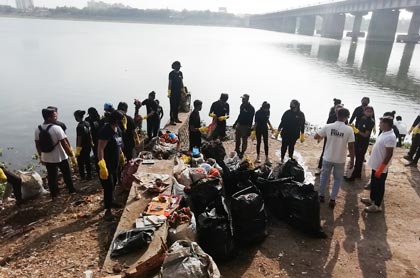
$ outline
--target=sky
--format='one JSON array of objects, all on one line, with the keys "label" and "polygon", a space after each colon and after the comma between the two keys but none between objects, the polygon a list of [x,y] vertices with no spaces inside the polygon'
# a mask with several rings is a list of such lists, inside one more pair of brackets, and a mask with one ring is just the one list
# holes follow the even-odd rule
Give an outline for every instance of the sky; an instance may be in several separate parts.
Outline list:
[{"label": "sky", "polygon": [[[227,7],[228,12],[237,13],[247,13],[252,14],[270,12],[275,11],[322,2],[329,2],[331,1],[317,0],[102,0],[103,2],[112,3],[121,3],[136,8],[144,9],[151,8],[166,8],[178,10],[186,9],[191,10],[206,10],[217,11],[219,7]],[[54,8],[58,6],[72,6],[82,8],[87,5],[87,0],[33,0],[36,7],[43,7]],[[13,6],[15,5],[15,0],[0,0],[0,4],[7,4]]]}]

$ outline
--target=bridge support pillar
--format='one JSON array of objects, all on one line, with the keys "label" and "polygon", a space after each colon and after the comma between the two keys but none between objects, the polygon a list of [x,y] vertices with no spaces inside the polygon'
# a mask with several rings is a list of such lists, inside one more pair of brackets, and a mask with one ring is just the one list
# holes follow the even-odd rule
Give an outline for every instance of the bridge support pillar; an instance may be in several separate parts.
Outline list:
[{"label": "bridge support pillar", "polygon": [[316,20],[316,16],[304,16],[299,18],[300,20],[298,30],[298,34],[304,35],[313,36],[315,28]]},{"label": "bridge support pillar", "polygon": [[346,17],[345,14],[328,14],[323,17],[322,30],[321,36],[323,37],[335,39],[342,39],[344,30],[345,22]]},{"label": "bridge support pillar", "polygon": [[296,31],[296,24],[297,18],[295,17],[286,17],[284,18],[283,19],[283,32],[290,33],[294,34]]},{"label": "bridge support pillar", "polygon": [[420,28],[420,9],[417,9],[413,11],[413,12],[409,27],[408,34],[406,35],[398,35],[397,38],[397,42],[414,43],[418,43],[420,40],[419,30]]},{"label": "bridge support pillar", "polygon": [[353,15],[355,16],[354,21],[353,28],[351,32],[347,32],[346,36],[352,38],[352,40],[357,40],[357,38],[361,37],[365,37],[365,32],[361,32],[361,27],[363,20],[363,16],[367,15],[367,13],[354,13]]},{"label": "bridge support pillar", "polygon": [[367,39],[365,40],[371,41],[394,42],[399,18],[399,10],[379,10],[373,11],[368,31]]}]

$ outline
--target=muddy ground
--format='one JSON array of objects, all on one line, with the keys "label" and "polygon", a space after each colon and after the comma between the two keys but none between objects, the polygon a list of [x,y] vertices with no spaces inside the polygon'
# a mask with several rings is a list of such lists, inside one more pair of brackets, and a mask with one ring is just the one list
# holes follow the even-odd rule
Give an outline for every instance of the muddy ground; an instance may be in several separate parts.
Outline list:
[{"label": "muddy ground", "polygon": [[[407,150],[397,149],[387,182],[383,213],[369,215],[363,212],[364,205],[359,202],[360,196],[367,196],[368,192],[362,188],[368,181],[368,169],[363,180],[350,183],[343,182],[336,207],[333,211],[326,204],[321,204],[321,224],[328,237],[324,239],[312,238],[293,229],[286,224],[273,219],[266,240],[260,244],[238,250],[238,256],[232,261],[218,265],[224,277],[366,277],[420,277],[420,173],[418,168],[404,166],[405,160],[401,158]],[[69,195],[63,187],[59,198],[54,204],[47,196],[28,202],[18,209],[13,206],[8,206],[0,212],[0,277],[82,277],[85,270],[93,270],[97,278],[119,219],[110,223],[102,220],[102,196],[100,184],[96,179],[89,182],[76,180],[76,185],[80,190],[79,194]],[[297,143],[296,150],[303,158],[308,170],[314,172],[317,165],[322,146],[309,137],[303,144]],[[272,161],[279,161],[276,152],[280,146],[279,142],[270,139],[270,156]],[[255,143],[251,143],[248,149],[250,157],[255,158]],[[227,150],[233,150],[233,142],[226,142]],[[122,212],[117,210],[118,217]]]}]

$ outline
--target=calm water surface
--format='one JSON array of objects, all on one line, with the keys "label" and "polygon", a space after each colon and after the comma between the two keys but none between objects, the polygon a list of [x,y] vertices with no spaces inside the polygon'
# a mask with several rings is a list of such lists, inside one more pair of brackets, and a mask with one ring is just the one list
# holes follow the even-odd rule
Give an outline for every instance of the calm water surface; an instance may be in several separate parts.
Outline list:
[{"label": "calm water surface", "polygon": [[[59,106],[59,118],[67,124],[69,137],[74,146],[76,121],[72,118],[73,111],[95,106],[100,112],[104,102],[109,101],[116,105],[120,100],[131,104],[134,98],[144,99],[151,90],[155,90],[167,116],[169,104],[166,96],[167,80],[171,62],[179,59],[183,65],[184,81],[193,95],[193,99],[200,98],[204,103],[202,116],[205,120],[211,104],[223,92],[229,93],[232,117],[229,124],[233,124],[239,109],[241,93],[250,93],[252,104],[258,109],[264,100],[271,102],[271,122],[278,126],[282,113],[287,109],[291,98],[298,99],[308,121],[314,124],[324,124],[334,97],[342,99],[344,104],[352,111],[359,103],[362,96],[369,96],[377,114],[394,110],[410,125],[419,112],[420,96],[420,46],[399,44],[383,45],[369,45],[362,40],[355,44],[347,39],[340,41],[249,29],[209,27],[66,21],[0,18],[0,148],[4,150],[0,161],[11,163],[13,169],[27,165],[35,151],[33,139],[34,128],[42,121],[41,109],[49,105]],[[128,113],[134,113],[131,105]]]}]

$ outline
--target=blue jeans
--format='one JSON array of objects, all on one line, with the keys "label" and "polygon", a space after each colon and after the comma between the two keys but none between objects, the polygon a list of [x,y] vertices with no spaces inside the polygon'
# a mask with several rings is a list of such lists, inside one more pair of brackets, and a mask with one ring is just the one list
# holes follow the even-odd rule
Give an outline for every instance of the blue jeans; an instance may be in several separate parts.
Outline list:
[{"label": "blue jeans", "polygon": [[325,189],[329,182],[329,181],[332,169],[333,171],[333,175],[334,181],[332,191],[330,195],[330,200],[335,200],[337,196],[340,187],[344,174],[345,163],[335,163],[324,160],[323,161],[321,171],[320,182],[319,195],[321,196],[325,196]]}]

